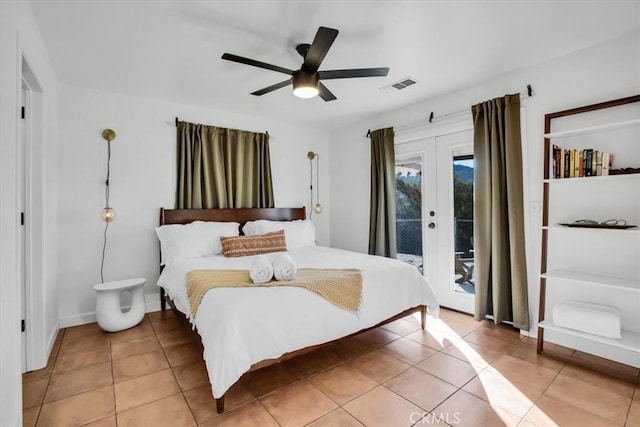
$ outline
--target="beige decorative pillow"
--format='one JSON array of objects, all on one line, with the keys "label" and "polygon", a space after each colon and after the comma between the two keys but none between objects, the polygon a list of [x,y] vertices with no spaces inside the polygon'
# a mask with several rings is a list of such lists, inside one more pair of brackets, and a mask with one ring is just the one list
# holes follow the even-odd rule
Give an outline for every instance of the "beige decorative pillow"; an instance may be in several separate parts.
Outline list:
[{"label": "beige decorative pillow", "polygon": [[224,257],[235,257],[264,254],[265,253],[287,251],[284,229],[278,231],[272,232],[260,235],[229,237],[220,237]]}]

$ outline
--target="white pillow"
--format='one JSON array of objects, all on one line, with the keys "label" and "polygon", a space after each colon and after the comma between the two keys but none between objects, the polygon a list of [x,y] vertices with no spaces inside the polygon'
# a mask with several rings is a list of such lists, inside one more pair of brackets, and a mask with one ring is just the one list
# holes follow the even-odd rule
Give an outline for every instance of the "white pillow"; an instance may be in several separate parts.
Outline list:
[{"label": "white pillow", "polygon": [[284,230],[287,249],[291,249],[316,245],[316,236],[315,227],[310,220],[279,221],[261,220],[251,221],[246,223],[242,230],[245,235],[254,235],[263,234],[280,230]]},{"label": "white pillow", "polygon": [[567,301],[557,304],[553,308],[553,322],[558,326],[608,338],[617,339],[621,339],[621,319],[620,312],[617,308],[603,305],[576,301]]},{"label": "white pillow", "polygon": [[220,237],[230,237],[239,235],[239,223],[235,222],[212,222],[196,221],[189,224],[172,224],[160,226],[155,229],[157,235],[160,241],[161,249],[161,266],[180,259],[196,258],[205,257],[216,255],[222,252]]},{"label": "white pillow", "polygon": [[243,227],[242,226],[242,231],[244,235],[249,236],[258,234],[260,234],[255,231],[255,222],[257,221],[247,221]]}]

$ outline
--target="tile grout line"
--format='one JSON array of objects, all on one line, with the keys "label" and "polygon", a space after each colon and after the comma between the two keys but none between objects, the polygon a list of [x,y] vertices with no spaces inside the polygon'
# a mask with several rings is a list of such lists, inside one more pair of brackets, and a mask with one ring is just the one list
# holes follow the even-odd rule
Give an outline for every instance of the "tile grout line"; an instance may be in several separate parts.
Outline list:
[{"label": "tile grout line", "polygon": [[269,416],[278,426],[282,427],[282,426],[275,418],[271,413],[264,405],[260,399],[261,398],[256,398],[256,400],[258,403]]},{"label": "tile grout line", "polygon": [[[524,342],[526,338],[521,338],[512,342],[509,346],[499,351],[499,355],[492,362],[481,368],[469,362],[469,360],[463,360],[455,356],[445,353],[446,349],[450,348],[451,346],[436,349],[418,341],[412,340],[412,342],[435,352],[427,357],[415,363],[402,359],[385,349],[384,347],[407,336],[417,331],[408,332],[404,335],[391,331],[385,330],[399,336],[387,343],[381,344],[377,346],[372,346],[365,341],[355,340],[362,344],[369,347],[369,351],[347,360],[340,358],[340,362],[334,365],[319,370],[310,375],[298,374],[302,377],[290,384],[280,387],[265,395],[240,405],[227,412],[228,413],[243,408],[247,405],[257,400],[261,408],[265,410],[274,423],[281,425],[268,410],[262,401],[264,397],[304,380],[317,390],[324,396],[337,405],[337,406],[309,423],[312,423],[325,416],[339,409],[344,411],[356,420],[361,421],[343,407],[372,390],[367,390],[353,397],[348,401],[341,404],[335,401],[312,383],[309,379],[335,368],[342,366],[346,366],[348,362],[357,360],[373,352],[380,350],[385,354],[407,365],[407,368],[393,375],[384,381],[380,382],[364,375],[376,384],[374,388],[380,385],[404,401],[421,409],[423,408],[397,392],[389,388],[386,384],[394,379],[407,372],[408,369],[415,368],[444,382],[450,385],[456,389],[435,406],[434,410],[443,404],[477,377],[489,367],[493,367],[496,362],[507,356],[513,357],[536,366],[546,367],[536,362],[518,356],[513,354],[509,354],[510,351]],[[417,367],[417,365],[434,356],[439,353],[451,357],[461,362],[469,364],[476,371],[473,377],[460,386],[457,386]],[[539,396],[534,400],[533,404],[519,420],[517,425],[522,425],[541,398],[559,378],[561,374],[565,377],[569,377],[580,380],[580,378],[564,373],[567,363],[563,363],[560,367],[551,377],[547,385],[542,388]],[[66,328],[60,331],[60,343],[57,354],[53,359],[50,372],[45,376],[46,382],[44,389],[42,401],[37,407],[38,411],[35,419],[36,425],[41,415],[45,397],[50,388],[54,370],[57,363],[59,354],[65,334]],[[194,410],[189,403],[185,393],[190,390],[183,390],[178,381],[176,372],[169,362],[167,348],[160,346],[163,355],[174,380],[178,385],[179,393],[187,406],[197,426],[198,424]],[[114,344],[109,337],[109,345],[110,365],[112,378],[111,382],[114,402],[114,411],[115,425],[118,426],[118,413],[116,403],[114,361],[112,352]],[[640,389],[638,385],[635,385],[630,398],[614,390],[610,391],[629,399],[629,403],[623,423],[628,421],[630,416],[635,394]],[[609,419],[569,403],[563,402],[572,408],[586,412],[608,421]],[[147,320],[150,324],[150,332],[152,332],[155,339],[159,342],[158,333],[154,327],[152,322],[147,316]],[[138,406],[137,408],[161,400],[168,397],[164,397]],[[479,329],[477,327],[459,339],[461,340],[468,335],[475,332]],[[491,348],[490,342],[483,345],[472,343],[488,349]],[[511,339],[508,337],[497,334],[494,338]],[[471,393],[470,394],[485,402],[492,403]],[[204,423],[208,422],[217,416],[214,416],[202,421]],[[429,331],[429,326],[423,331]],[[428,413],[435,413],[432,411],[425,411]],[[102,419],[105,420],[111,416],[108,416]],[[495,336],[490,334],[488,338]],[[180,365],[181,367],[190,363]],[[132,407],[130,410],[137,409]],[[420,423],[420,420],[415,423]]]},{"label": "tile grout line", "polygon": [[[38,413],[36,419],[35,425],[37,426],[43,407],[45,403],[44,401],[51,382],[51,380],[55,366],[58,361],[58,356],[62,345],[62,341],[64,336],[64,331],[60,339],[60,343],[57,349],[55,359],[52,367],[46,378],[47,382],[45,389],[42,396],[42,400],[38,407]],[[59,337],[56,337],[56,341],[57,339]]]},{"label": "tile grout line", "polygon": [[[609,422],[616,423],[616,421],[614,421],[609,418],[586,409],[578,407],[562,399],[558,399],[567,405],[579,411],[583,411],[600,418]],[[551,386],[555,381],[561,374],[563,369],[568,366],[568,362],[563,362],[563,366],[549,383],[543,392],[536,401],[537,402]],[[626,427],[626,422],[628,418],[632,402],[633,404],[633,393],[630,399],[629,406],[627,410],[627,414],[625,418],[625,424],[621,424]],[[563,374],[564,376],[589,384],[579,378],[571,376],[572,375]],[[609,392],[614,393],[624,398],[630,398],[615,391],[607,389]],[[584,369],[590,370],[591,369],[585,368]]]},{"label": "tile grout line", "polygon": [[[461,386],[459,387],[451,383],[428,372],[422,371],[439,379],[453,386],[458,388],[458,389],[437,405],[434,410],[443,404],[454,395],[459,392],[462,391],[471,395],[490,405],[491,405],[491,402],[462,389],[477,377],[479,377],[480,373],[485,371],[504,355],[508,354],[507,351],[518,344],[521,340],[517,340],[508,347],[502,350],[497,358],[492,362],[478,371],[477,370],[475,375]],[[459,359],[446,353],[442,353],[447,347],[440,350],[439,352],[443,354],[454,358],[470,365],[475,371],[478,367],[470,363],[470,362]],[[504,408],[500,408],[502,409],[518,417],[518,415]],[[522,423],[525,416],[521,416],[518,425]],[[479,328],[477,328],[465,335],[466,336],[476,331]],[[480,344],[474,343],[476,345],[482,347]],[[464,336],[459,339],[463,340]],[[426,411],[431,413],[433,411]],[[415,367],[418,369],[423,370],[417,367]]]},{"label": "tile grout line", "polygon": [[[174,396],[178,394],[183,394],[182,389],[179,384],[171,366],[169,365],[167,369],[171,371],[173,377],[177,384],[180,391],[174,394],[167,396],[161,397],[139,405],[135,407],[129,408],[120,413],[124,413],[144,406],[152,403],[157,402],[163,399]],[[126,379],[127,380],[120,381],[120,383],[132,380],[143,377],[143,376],[152,374],[163,371],[163,369],[156,371],[130,378]],[[115,376],[114,378],[114,402],[115,400]],[[185,401],[191,413],[191,409],[185,397]],[[116,417],[116,425],[117,423],[117,417],[118,413],[117,408],[115,413]],[[151,328],[155,336],[155,331],[153,327]],[[164,349],[161,345],[161,349],[164,355]],[[146,354],[145,352],[140,354]],[[113,368],[113,362],[112,364],[112,370]],[[194,418],[195,421],[195,415]]]},{"label": "tile grout line", "polygon": [[151,329],[155,337],[159,344],[168,366],[175,381],[181,393],[179,393],[182,397],[188,409],[192,416],[196,426],[199,424],[195,413],[184,393],[185,391],[181,387],[173,367],[170,362],[166,350],[167,347],[163,346],[157,334],[158,332],[154,326],[152,321],[148,318],[150,325]]},{"label": "tile grout line", "polygon": [[323,417],[340,408],[342,408],[342,405],[334,401],[331,397],[327,395],[310,381],[309,382],[308,377],[305,379],[308,384],[328,399],[333,403],[337,405],[337,407],[330,410],[305,424],[303,425],[305,426],[309,425]]},{"label": "tile grout line", "polygon": [[[58,357],[66,329],[67,328],[62,328],[64,329],[58,331],[58,334],[62,333],[59,338],[59,344],[56,350],[56,353],[52,364],[51,369],[47,376],[47,385],[45,391],[43,395],[43,399],[38,408],[38,412],[36,417],[35,426],[37,426],[44,402],[46,395],[47,390],[48,390],[51,379],[55,365],[58,361]],[[54,345],[58,339],[58,335],[54,341]]]},{"label": "tile grout line", "polygon": [[110,335],[109,340],[109,352],[111,369],[112,383],[113,403],[114,411],[114,415],[116,426],[117,427],[118,423],[118,412],[115,387],[116,389],[115,381],[114,362],[112,350],[112,341]]},{"label": "tile grout line", "polygon": [[[636,394],[632,394],[631,401],[630,399],[629,407],[627,411],[627,416],[625,417],[625,421],[623,425],[623,426],[627,426],[628,425],[629,417],[631,413],[631,409],[633,405],[634,397],[634,395]],[[634,388],[634,393],[635,393],[635,389]]]},{"label": "tile grout line", "polygon": [[[432,357],[436,354],[441,352],[444,348],[438,350],[428,346],[420,342],[415,341],[411,340],[413,342],[429,349],[437,351],[426,358],[414,364],[408,361],[408,363],[382,348],[390,343],[383,344],[383,345],[379,347],[374,349],[373,351],[380,350],[397,360],[410,366],[394,375],[382,382],[378,382],[378,381],[372,378],[361,372],[360,373],[366,377],[373,381],[377,384],[373,389],[366,391],[354,397],[350,400],[342,405],[339,404],[340,409],[341,408],[357,420],[360,421],[355,415],[350,412],[345,408],[343,406],[353,401],[374,389],[381,386],[392,393],[404,400],[410,404],[415,406],[430,413],[432,411],[428,411],[386,386],[385,382],[386,383],[398,377],[407,371],[412,368],[418,369],[426,374],[438,379],[457,388],[457,390],[452,393],[443,400],[438,406],[443,403],[450,397],[461,389],[461,388],[448,382],[420,369],[416,365]],[[390,342],[393,342],[401,338],[405,338],[406,336],[417,331],[413,331],[405,335],[401,336],[399,338]],[[423,330],[427,331],[428,327]],[[415,426],[420,420],[414,424]],[[359,358],[353,359],[355,360]]]},{"label": "tile grout line", "polygon": [[[313,375],[307,378],[307,381],[313,385],[317,389],[335,403],[341,408],[345,405],[355,400],[380,385],[377,381],[367,376],[356,369],[345,366],[346,369],[353,369],[368,379],[372,381],[377,384],[373,388],[366,390],[358,394],[352,398],[342,404],[337,402],[321,390],[314,384],[308,379],[310,378],[319,374],[319,373]],[[342,364],[334,366],[332,369],[341,366],[342,366],[346,363],[342,361]],[[327,371],[322,371],[325,372]]]}]

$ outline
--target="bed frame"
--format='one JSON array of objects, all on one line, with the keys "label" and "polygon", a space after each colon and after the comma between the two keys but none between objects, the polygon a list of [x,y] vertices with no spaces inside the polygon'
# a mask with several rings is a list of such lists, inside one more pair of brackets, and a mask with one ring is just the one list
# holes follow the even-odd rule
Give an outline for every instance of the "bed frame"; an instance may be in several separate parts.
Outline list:
[{"label": "bed frame", "polygon": [[[263,219],[277,221],[299,220],[306,218],[306,211],[304,207],[298,208],[250,208],[228,209],[160,209],[160,225],[175,224],[185,224],[196,221],[239,222],[241,228],[248,221]],[[168,302],[177,318],[181,321],[192,335],[193,341],[203,350],[202,342],[197,330],[193,329],[187,317],[175,307],[172,300],[166,294],[163,288],[160,288],[160,296],[161,310],[164,311]],[[304,348],[284,354],[281,358],[265,360],[252,365],[248,372],[256,370],[313,351],[337,341],[338,340]],[[404,311],[369,328],[364,329],[347,336],[353,336],[405,317],[416,312],[421,312],[421,328],[426,329],[426,306],[420,305]],[[218,413],[222,413],[224,409],[224,396],[216,399],[216,408]]]}]

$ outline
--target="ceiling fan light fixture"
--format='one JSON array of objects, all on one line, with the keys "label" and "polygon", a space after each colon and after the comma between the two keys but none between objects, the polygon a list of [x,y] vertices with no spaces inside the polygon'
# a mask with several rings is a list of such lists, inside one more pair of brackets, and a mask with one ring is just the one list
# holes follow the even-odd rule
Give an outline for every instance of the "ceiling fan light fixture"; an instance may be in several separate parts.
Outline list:
[{"label": "ceiling fan light fixture", "polygon": [[302,70],[300,70],[293,73],[293,92],[295,96],[302,98],[311,98],[316,96],[319,94],[318,83],[318,74]]},{"label": "ceiling fan light fixture", "polygon": [[339,30],[320,26],[311,44],[300,44],[296,46],[296,50],[304,60],[300,69],[296,71],[283,67],[228,53],[222,55],[221,59],[269,70],[292,76],[286,80],[250,93],[255,96],[261,96],[292,84],[294,96],[302,98],[310,98],[318,96],[325,102],[336,100],[336,96],[319,80],[332,79],[342,79],[362,77],[381,77],[388,76],[389,67],[351,69],[331,70],[318,70],[338,34]]}]

